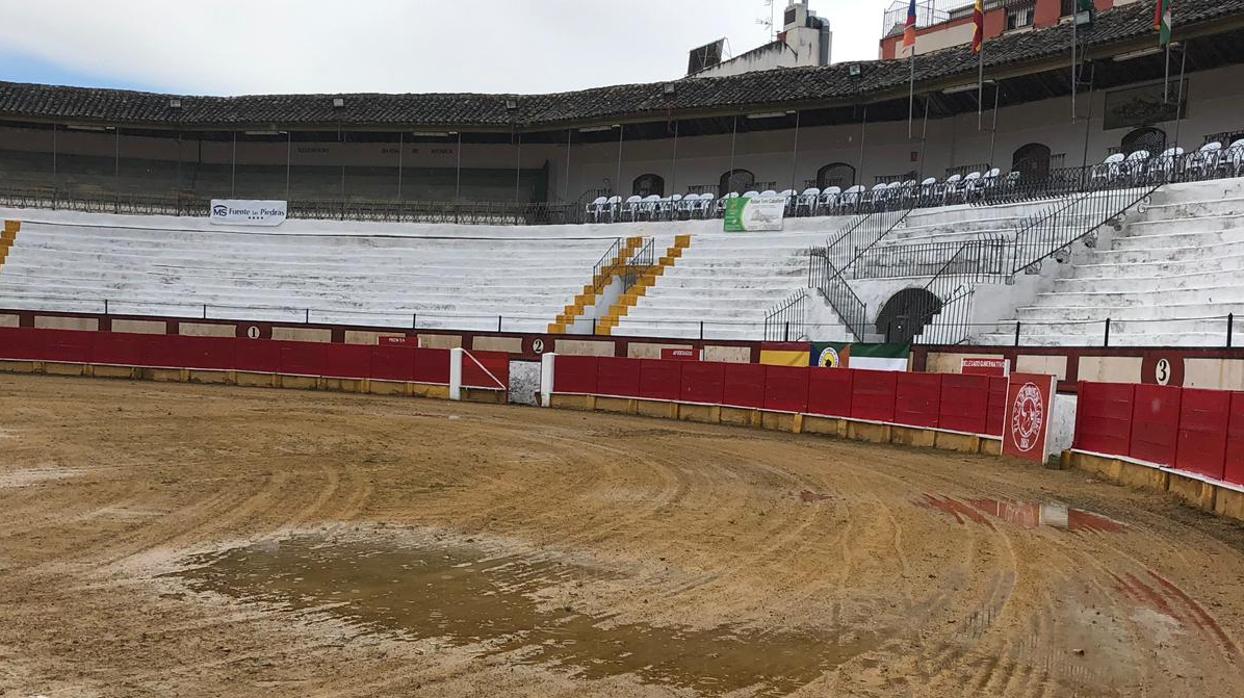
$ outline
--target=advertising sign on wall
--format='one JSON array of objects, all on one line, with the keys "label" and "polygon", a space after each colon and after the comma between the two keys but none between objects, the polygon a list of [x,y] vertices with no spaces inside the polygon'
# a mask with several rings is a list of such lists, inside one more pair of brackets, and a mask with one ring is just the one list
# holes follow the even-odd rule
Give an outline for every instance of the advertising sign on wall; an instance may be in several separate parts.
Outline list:
[{"label": "advertising sign on wall", "polygon": [[1003,426],[1003,454],[1044,464],[1048,457],[1050,426],[1052,415],[1052,402],[1056,387],[1056,379],[1053,375],[1011,374],[1006,403],[1006,420]]},{"label": "advertising sign on wall", "polygon": [[287,217],[287,202],[274,200],[234,200],[212,199],[209,216],[211,224],[269,227],[276,227],[284,223]]},{"label": "advertising sign on wall", "polygon": [[780,196],[771,196],[767,197],[740,197],[726,200],[724,230],[729,232],[779,231],[783,229],[785,211],[787,200]]}]

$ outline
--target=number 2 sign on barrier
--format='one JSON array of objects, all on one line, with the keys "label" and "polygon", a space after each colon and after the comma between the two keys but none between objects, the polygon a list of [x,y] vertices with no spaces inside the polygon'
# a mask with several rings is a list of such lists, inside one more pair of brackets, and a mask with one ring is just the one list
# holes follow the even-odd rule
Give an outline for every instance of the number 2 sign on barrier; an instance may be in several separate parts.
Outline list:
[{"label": "number 2 sign on barrier", "polygon": [[1053,375],[1012,374],[1009,379],[1003,435],[1003,454],[1044,463],[1048,457],[1050,425],[1052,414],[1052,403],[1057,379]]}]

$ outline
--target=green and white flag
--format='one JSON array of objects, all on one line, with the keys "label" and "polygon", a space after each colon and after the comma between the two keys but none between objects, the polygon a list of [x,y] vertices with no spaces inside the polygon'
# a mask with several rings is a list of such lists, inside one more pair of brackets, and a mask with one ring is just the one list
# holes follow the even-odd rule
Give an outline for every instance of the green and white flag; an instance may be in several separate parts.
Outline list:
[{"label": "green and white flag", "polygon": [[1159,46],[1167,46],[1171,43],[1172,29],[1172,17],[1171,8],[1172,0],[1157,0],[1155,11],[1154,29],[1159,33]]},{"label": "green and white flag", "polygon": [[813,343],[810,357],[812,366],[832,368],[845,368],[892,371],[907,371],[911,346],[899,344],[879,344]]}]

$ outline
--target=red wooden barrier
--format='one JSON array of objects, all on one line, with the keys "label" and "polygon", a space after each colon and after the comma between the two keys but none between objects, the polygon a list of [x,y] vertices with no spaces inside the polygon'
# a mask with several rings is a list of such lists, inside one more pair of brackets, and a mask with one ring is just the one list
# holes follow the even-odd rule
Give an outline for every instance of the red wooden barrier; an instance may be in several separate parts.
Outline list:
[{"label": "red wooden barrier", "polygon": [[1229,409],[1227,441],[1224,468],[1224,479],[1233,483],[1244,485],[1244,393],[1232,393]]},{"label": "red wooden barrier", "polygon": [[448,385],[450,377],[450,351],[445,349],[431,349],[415,348],[415,352],[413,372],[412,377],[414,382],[441,385]]},{"label": "red wooden barrier", "polygon": [[725,364],[714,362],[682,362],[681,373],[681,401],[693,403],[718,405],[723,403]]},{"label": "red wooden barrier", "polygon": [[554,377],[554,392],[558,393],[579,394],[595,394],[597,390],[597,358],[585,356],[564,356],[558,355],[556,359]]},{"label": "red wooden barrier", "polygon": [[[98,364],[124,366],[142,366],[142,357],[143,335],[116,333],[99,333],[92,346],[91,363]],[[0,342],[6,341],[0,336]]]},{"label": "red wooden barrier", "polygon": [[26,330],[35,333],[30,348],[38,355],[41,360],[70,363],[88,363],[90,359],[93,332],[62,330],[37,330]]},{"label": "red wooden barrier", "polygon": [[809,379],[808,412],[815,414],[838,417],[851,417],[851,412],[854,371],[837,368],[817,368],[810,371]]},{"label": "red wooden barrier", "polygon": [[640,367],[640,359],[606,357],[599,357],[597,365],[597,393],[606,396],[639,397]]},{"label": "red wooden barrier", "polygon": [[988,414],[985,435],[1002,436],[1006,421],[1007,409],[1007,398],[1009,387],[1009,377],[991,377],[990,382],[988,402]]},{"label": "red wooden barrier", "polygon": [[313,376],[317,377],[323,374],[324,368],[325,345],[312,342],[302,342],[280,341],[280,373],[290,375]]},{"label": "red wooden barrier", "polygon": [[1150,385],[1136,385],[1134,394],[1131,432],[1128,455],[1139,460],[1165,465],[1175,465],[1181,414],[1181,389],[1177,387]]},{"label": "red wooden barrier", "polygon": [[867,370],[854,370],[852,402],[852,418],[882,422],[894,422],[895,404],[897,393],[897,373]]},{"label": "red wooden barrier", "polygon": [[759,409],[764,407],[766,366],[759,364],[738,364],[728,363],[723,365],[724,369],[724,384],[722,404],[732,406],[754,408]]},{"label": "red wooden barrier", "polygon": [[391,344],[381,344],[366,347],[370,350],[369,369],[369,377],[374,380],[383,380],[401,382],[413,382],[415,373],[414,369],[416,352],[414,345]]},{"label": "red wooden barrier", "polygon": [[1079,386],[1075,441],[1075,448],[1093,452],[1116,455],[1128,455],[1130,450],[1135,391],[1135,385],[1092,383],[1081,382]]},{"label": "red wooden barrier", "polygon": [[809,374],[812,369],[808,367],[768,366],[765,372],[765,386],[764,409],[768,410],[795,413],[807,412],[809,385]]},{"label": "red wooden barrier", "polygon": [[[1232,410],[1233,394],[1229,392],[1197,389],[1183,389],[1177,439],[1178,444],[1176,459],[1171,462],[1177,468],[1219,479],[1225,479],[1225,467]],[[1244,431],[1244,418],[1238,426]]]},{"label": "red wooden barrier", "polygon": [[682,365],[689,361],[678,359],[669,360],[642,360],[640,366],[640,380],[639,393],[641,397],[646,399],[675,401],[679,399],[682,389]]},{"label": "red wooden barrier", "polygon": [[325,346],[323,375],[327,377],[347,379],[360,379],[372,377],[371,372],[372,346],[368,345],[342,344],[329,344]]},{"label": "red wooden barrier", "polygon": [[279,342],[244,339],[239,339],[235,345],[235,369],[242,371],[264,373],[276,373],[280,371],[280,346]]},{"label": "red wooden barrier", "polygon": [[509,354],[496,352],[472,351],[464,354],[462,358],[462,381],[464,386],[494,390],[509,390]]},{"label": "red wooden barrier", "polygon": [[929,428],[938,428],[939,422],[941,395],[942,375],[929,373],[899,373],[896,385],[895,414],[894,422],[901,424]]},{"label": "red wooden barrier", "polygon": [[939,407],[938,426],[943,429],[973,434],[985,434],[988,424],[990,385],[990,377],[983,375],[968,375],[946,374],[942,376],[941,396]]}]

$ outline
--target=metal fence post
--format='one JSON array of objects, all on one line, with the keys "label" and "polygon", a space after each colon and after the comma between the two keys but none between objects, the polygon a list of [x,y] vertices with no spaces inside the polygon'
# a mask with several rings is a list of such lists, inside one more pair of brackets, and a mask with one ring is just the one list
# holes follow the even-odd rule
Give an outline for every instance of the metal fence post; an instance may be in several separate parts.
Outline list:
[{"label": "metal fence post", "polygon": [[[106,317],[109,313],[109,303],[108,299],[104,299],[104,314]],[[1230,346],[1229,342],[1227,346]]]},{"label": "metal fence post", "polygon": [[699,339],[702,341],[704,338],[704,321],[699,321]]},{"label": "metal fence post", "polygon": [[789,342],[790,340],[790,324],[787,320],[784,325],[784,340],[782,341]]},{"label": "metal fence post", "polygon": [[598,334],[597,329],[597,324],[598,318],[594,316],[591,320],[592,331],[592,335],[595,336]]},{"label": "metal fence post", "polygon": [[1109,347],[1110,343],[1111,319],[1107,318],[1105,321],[1105,326],[1104,347]]},{"label": "metal fence post", "polygon": [[203,316],[202,314],[203,319],[207,319],[207,306],[205,303],[203,306]]},{"label": "metal fence post", "polygon": [[310,311],[309,308],[305,309],[304,320],[304,324],[309,324],[309,315]]},{"label": "metal fence post", "polygon": [[497,329],[497,333],[502,331],[502,317],[500,314],[498,317]]},{"label": "metal fence post", "polygon": [[417,313],[412,313],[412,329],[417,329]]},{"label": "metal fence post", "polygon": [[1016,347],[1020,346],[1021,322],[1017,320],[1015,327],[1014,344]]},{"label": "metal fence post", "polygon": [[1228,316],[1227,331],[1227,337],[1226,348],[1232,348],[1233,344],[1233,336],[1234,314],[1230,313]]}]

